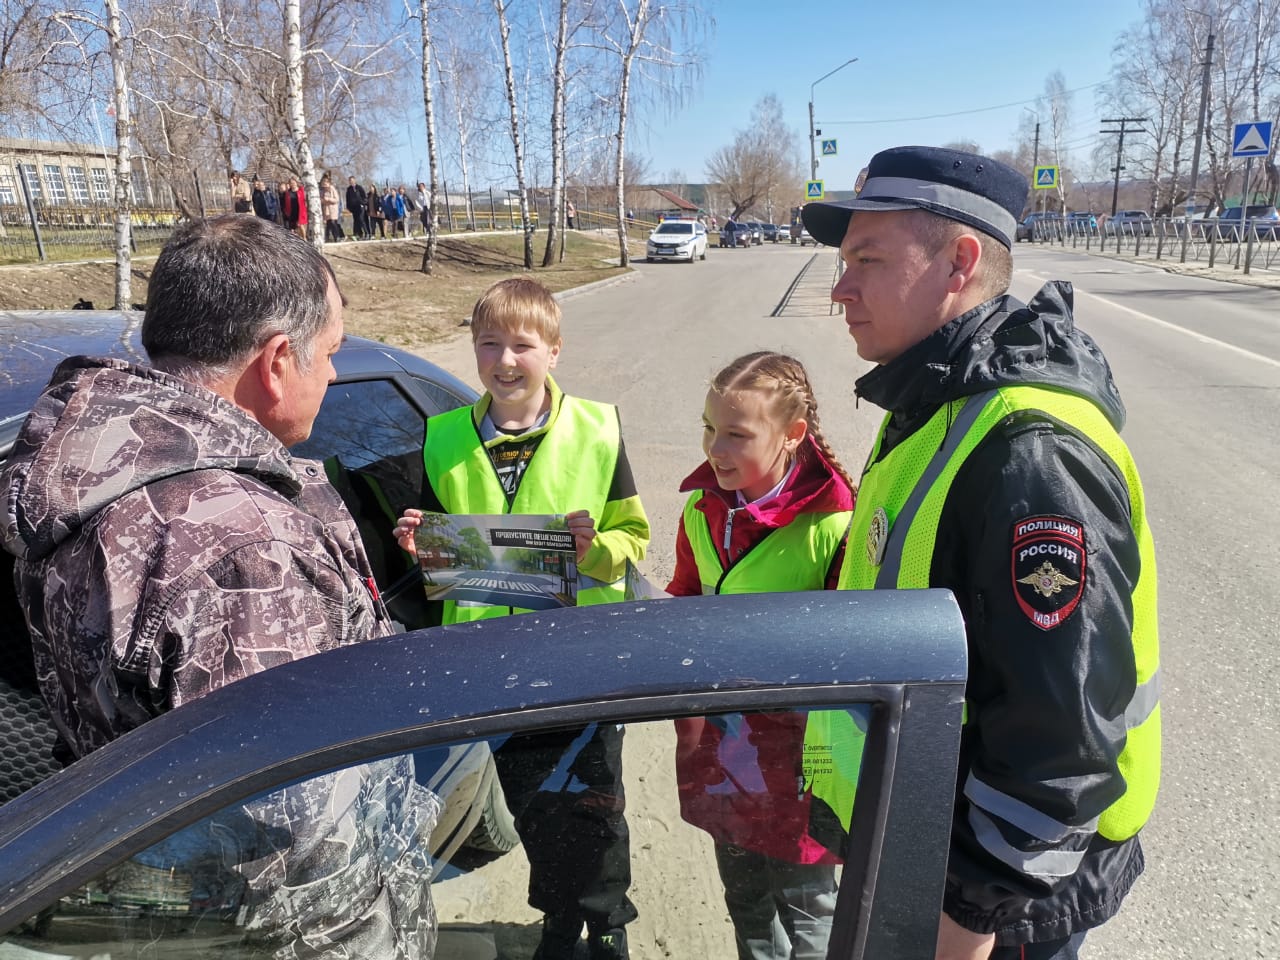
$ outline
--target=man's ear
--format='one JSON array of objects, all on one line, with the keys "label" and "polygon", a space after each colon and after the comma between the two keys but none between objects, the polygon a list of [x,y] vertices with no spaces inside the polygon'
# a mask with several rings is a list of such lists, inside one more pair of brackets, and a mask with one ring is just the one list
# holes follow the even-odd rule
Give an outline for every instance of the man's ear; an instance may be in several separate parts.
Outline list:
[{"label": "man's ear", "polygon": [[975,277],[982,255],[981,241],[973,234],[963,233],[953,241],[951,261],[951,273],[948,279],[947,292],[954,294],[961,292]]},{"label": "man's ear", "polygon": [[271,337],[262,347],[253,363],[253,367],[261,388],[266,397],[277,403],[283,400],[286,390],[291,365],[294,361],[292,346],[287,335],[280,333]]}]

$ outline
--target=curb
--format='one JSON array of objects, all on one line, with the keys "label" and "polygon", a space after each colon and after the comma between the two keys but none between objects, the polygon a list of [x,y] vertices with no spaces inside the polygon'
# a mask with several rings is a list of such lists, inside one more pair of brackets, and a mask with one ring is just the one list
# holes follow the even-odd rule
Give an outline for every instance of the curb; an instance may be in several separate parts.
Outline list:
[{"label": "curb", "polygon": [[639,277],[639,273],[629,266],[628,271],[619,275],[592,282],[560,291],[553,294],[554,299],[561,301],[583,294],[610,287],[625,282],[631,281]]}]

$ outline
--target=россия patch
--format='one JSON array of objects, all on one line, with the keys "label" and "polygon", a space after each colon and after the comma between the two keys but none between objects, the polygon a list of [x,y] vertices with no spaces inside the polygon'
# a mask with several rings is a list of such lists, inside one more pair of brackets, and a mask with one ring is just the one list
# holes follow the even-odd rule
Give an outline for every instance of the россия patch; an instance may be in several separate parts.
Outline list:
[{"label": "\u0440\u043e\u0441\u0441\u0438\u044f patch", "polygon": [[1034,625],[1046,631],[1058,626],[1071,616],[1083,595],[1086,570],[1085,529],[1080,521],[1063,516],[1041,515],[1023,518],[1013,524],[1011,555],[1013,589],[1019,606]]}]

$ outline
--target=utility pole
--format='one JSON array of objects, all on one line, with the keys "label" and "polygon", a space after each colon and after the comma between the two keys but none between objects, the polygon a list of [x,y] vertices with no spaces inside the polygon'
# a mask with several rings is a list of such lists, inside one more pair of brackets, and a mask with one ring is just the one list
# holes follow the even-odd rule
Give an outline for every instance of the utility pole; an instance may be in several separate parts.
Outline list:
[{"label": "utility pole", "polygon": [[1195,199],[1202,143],[1210,85],[1210,71],[1212,63],[1214,40],[1212,21],[1210,25],[1203,65],[1202,87],[1189,184],[1184,213],[1190,218],[1195,209]]},{"label": "utility pole", "polygon": [[[1104,119],[1100,122],[1111,124],[1120,123],[1120,130],[1106,129],[1099,131],[1103,134],[1119,134],[1116,165],[1113,169],[1115,174],[1111,217],[1116,215],[1118,203],[1118,188],[1120,173],[1124,168],[1122,163],[1124,138],[1127,131],[1126,124],[1148,122],[1148,118],[1126,118]],[[1135,130],[1131,132],[1143,133],[1147,131],[1141,130]]]}]

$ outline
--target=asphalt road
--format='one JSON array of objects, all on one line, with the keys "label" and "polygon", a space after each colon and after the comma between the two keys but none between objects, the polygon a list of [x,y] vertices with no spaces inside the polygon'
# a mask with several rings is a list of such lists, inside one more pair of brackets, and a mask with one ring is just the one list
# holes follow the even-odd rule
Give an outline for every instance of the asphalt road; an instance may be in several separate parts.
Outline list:
[{"label": "asphalt road", "polygon": [[[1280,449],[1280,292],[1170,274],[1144,265],[1021,245],[1016,252],[1013,293],[1026,299],[1047,279],[1069,279],[1076,287],[1077,321],[1106,351],[1130,414],[1125,434],[1142,472],[1159,558],[1165,760],[1159,806],[1144,835],[1149,869],[1117,919],[1091,936],[1083,956],[1202,960],[1205,956],[1280,957],[1280,718],[1277,578],[1280,574],[1280,501],[1274,488]],[[854,404],[853,380],[868,368],[821,293],[835,274],[834,250],[767,245],[749,249],[709,249],[707,262],[691,264],[640,264],[634,277],[565,301],[565,344],[555,376],[567,391],[620,405],[625,442],[654,532],[645,570],[661,586],[671,572],[683,477],[701,461],[700,418],[708,379],[731,358],[756,349],[780,349],[800,357],[812,375],[826,434],[851,473],[858,474],[882,414],[876,407]],[[474,384],[469,343],[464,337],[430,356]]]}]

